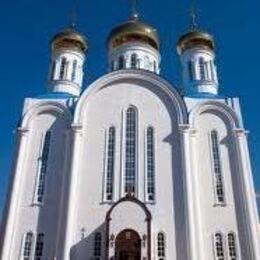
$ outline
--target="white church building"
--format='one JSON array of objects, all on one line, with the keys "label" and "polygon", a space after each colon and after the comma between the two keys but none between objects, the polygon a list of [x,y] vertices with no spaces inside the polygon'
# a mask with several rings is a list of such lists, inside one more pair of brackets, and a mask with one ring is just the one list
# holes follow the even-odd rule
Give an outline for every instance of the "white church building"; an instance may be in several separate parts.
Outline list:
[{"label": "white church building", "polygon": [[219,86],[215,58],[215,44],[212,36],[193,25],[188,32],[179,38],[177,50],[182,66],[183,78],[181,91],[160,75],[160,41],[156,30],[134,14],[129,20],[113,29],[107,40],[108,57],[110,71],[82,90],[84,65],[88,46],[86,38],[72,27],[57,34],[51,41],[51,63],[47,94],[33,98],[26,98],[17,130],[17,145],[8,195],[1,230],[1,260],[260,260],[260,232],[255,193],[248,149],[247,132],[244,127],[238,98],[232,98],[219,95]]}]

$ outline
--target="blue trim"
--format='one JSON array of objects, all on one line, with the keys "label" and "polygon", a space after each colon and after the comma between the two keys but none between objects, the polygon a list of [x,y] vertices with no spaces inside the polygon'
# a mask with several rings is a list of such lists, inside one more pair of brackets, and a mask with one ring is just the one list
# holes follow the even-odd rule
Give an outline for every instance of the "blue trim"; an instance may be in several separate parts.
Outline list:
[{"label": "blue trim", "polygon": [[187,97],[194,98],[203,99],[225,99],[226,97],[221,95],[208,93],[190,93],[192,94],[188,94],[183,97]]},{"label": "blue trim", "polygon": [[52,92],[54,93],[49,93],[37,96],[36,97],[36,98],[41,99],[61,99],[76,98],[77,96],[67,93],[57,92]]}]

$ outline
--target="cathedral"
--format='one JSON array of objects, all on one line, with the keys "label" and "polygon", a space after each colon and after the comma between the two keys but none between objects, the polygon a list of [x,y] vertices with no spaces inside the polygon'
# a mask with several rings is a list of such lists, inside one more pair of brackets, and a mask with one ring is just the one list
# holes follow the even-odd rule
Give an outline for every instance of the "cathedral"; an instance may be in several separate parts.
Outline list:
[{"label": "cathedral", "polygon": [[248,131],[244,127],[238,98],[220,95],[215,55],[216,46],[212,35],[198,27],[194,21],[187,32],[180,36],[176,47],[182,69],[182,83],[181,90],[164,79],[160,72],[160,40],[156,29],[142,20],[134,11],[131,17],[111,30],[107,40],[109,72],[82,89],[84,67],[88,46],[86,37],[71,26],[55,35],[51,41],[51,62],[46,94],[25,99],[22,114],[17,127],[17,142],[9,190],[2,223],[0,255],[3,260],[260,260],[260,229],[247,140]]}]

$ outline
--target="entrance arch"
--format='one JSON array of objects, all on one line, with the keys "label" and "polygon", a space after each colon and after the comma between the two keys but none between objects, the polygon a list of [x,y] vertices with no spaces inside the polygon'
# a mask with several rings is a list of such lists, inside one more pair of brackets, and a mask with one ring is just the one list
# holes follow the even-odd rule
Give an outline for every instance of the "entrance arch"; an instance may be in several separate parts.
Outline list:
[{"label": "entrance arch", "polygon": [[125,229],[118,234],[115,241],[115,260],[141,260],[141,239],[138,233],[135,231],[131,229]]}]

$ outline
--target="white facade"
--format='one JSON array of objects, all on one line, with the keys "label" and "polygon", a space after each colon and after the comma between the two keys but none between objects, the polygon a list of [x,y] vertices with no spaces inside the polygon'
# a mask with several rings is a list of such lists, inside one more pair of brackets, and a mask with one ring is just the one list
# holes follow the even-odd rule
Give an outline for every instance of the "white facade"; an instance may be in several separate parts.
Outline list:
[{"label": "white facade", "polygon": [[[173,86],[158,75],[160,55],[142,44],[135,43],[109,53],[110,63],[123,55],[128,58],[134,52],[141,56],[141,65],[145,54],[157,63],[154,72],[144,67],[133,69],[129,67],[106,74],[90,85],[79,95],[82,79],[84,57],[69,50],[54,55],[52,60],[58,62],[53,74],[54,85],[49,85],[51,93],[40,98],[29,98],[25,100],[21,123],[17,130],[17,147],[8,199],[1,232],[1,260],[31,259],[82,260],[134,259],[161,260],[260,260],[260,231],[247,140],[247,132],[243,127],[238,98],[221,98],[217,95],[217,77],[214,69],[214,90],[203,85],[197,93],[208,93],[212,96],[182,96]],[[72,63],[75,58],[78,63],[75,83],[59,81],[55,83],[62,56]],[[195,59],[197,48],[181,57],[183,62],[192,54]],[[204,56],[214,61],[214,54],[204,52]],[[184,78],[184,86],[189,94],[190,85]]]}]

